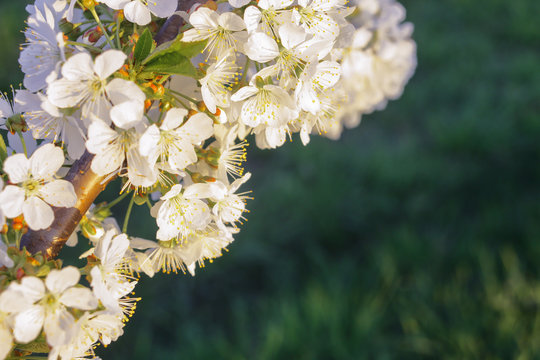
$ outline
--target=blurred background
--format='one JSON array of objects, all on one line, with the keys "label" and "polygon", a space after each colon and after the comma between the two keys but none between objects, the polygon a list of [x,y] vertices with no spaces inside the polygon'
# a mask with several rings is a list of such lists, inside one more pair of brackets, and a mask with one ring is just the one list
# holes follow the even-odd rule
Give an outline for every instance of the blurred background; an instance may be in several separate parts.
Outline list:
[{"label": "blurred background", "polygon": [[[536,0],[402,0],[415,27],[419,66],[401,99],[390,103],[387,109],[364,117],[360,127],[345,132],[339,142],[314,137],[307,148],[298,139],[273,152],[249,148],[247,168],[254,175],[248,185],[253,191],[249,219],[226,254],[192,276],[157,275],[153,280],[143,276],[136,293],[143,298],[119,342],[95,351],[105,359],[523,359],[540,359],[540,27],[540,2]],[[0,40],[3,52],[0,62],[0,86],[4,92],[22,82],[17,60],[27,1],[0,1]],[[151,237],[154,229],[144,206],[130,225],[130,233]]]}]

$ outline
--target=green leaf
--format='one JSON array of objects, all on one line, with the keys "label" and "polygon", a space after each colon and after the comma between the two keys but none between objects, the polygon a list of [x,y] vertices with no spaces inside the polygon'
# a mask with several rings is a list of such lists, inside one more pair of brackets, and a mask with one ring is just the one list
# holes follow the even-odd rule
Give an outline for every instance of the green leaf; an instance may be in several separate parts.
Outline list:
[{"label": "green leaf", "polygon": [[197,71],[191,62],[190,59],[182,55],[175,53],[169,53],[155,58],[150,62],[149,62],[144,66],[143,71],[139,76],[144,77],[149,73],[173,74],[184,75],[196,78],[197,76]]},{"label": "green leaf", "polygon": [[147,27],[140,37],[136,44],[134,51],[134,58],[135,64],[139,64],[145,59],[146,59],[151,52],[154,45],[153,40],[151,33]]},{"label": "green leaf", "polygon": [[191,62],[190,59],[198,55],[204,50],[207,41],[191,42],[181,42],[182,34],[175,39],[159,46],[143,61],[143,67],[140,76],[144,77],[153,73],[170,74],[178,74],[197,78],[199,74]]},{"label": "green leaf", "polygon": [[162,56],[173,53],[189,58],[192,58],[198,55],[203,51],[206,46],[207,40],[194,42],[182,42],[182,33],[173,40],[160,45],[144,60],[143,64],[149,63]]}]

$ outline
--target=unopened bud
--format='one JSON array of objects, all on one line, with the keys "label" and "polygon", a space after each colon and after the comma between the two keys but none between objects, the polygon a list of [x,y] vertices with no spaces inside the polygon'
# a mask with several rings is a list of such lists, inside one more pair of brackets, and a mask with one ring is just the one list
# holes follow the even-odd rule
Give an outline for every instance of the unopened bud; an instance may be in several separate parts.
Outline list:
[{"label": "unopened bud", "polygon": [[217,3],[216,2],[212,0],[208,0],[205,4],[202,5],[202,7],[206,7],[212,10],[217,11],[218,9]]},{"label": "unopened bud", "polygon": [[100,27],[98,26],[96,26],[96,27],[86,32],[85,35],[87,37],[89,42],[94,43],[96,42],[102,37],[103,33]]},{"label": "unopened bud", "polygon": [[85,9],[92,9],[96,6],[96,2],[93,0],[82,0],[82,4]]},{"label": "unopened bud", "polygon": [[124,12],[123,10],[119,10],[115,12],[114,16],[114,20],[119,22],[121,23],[124,19]]}]

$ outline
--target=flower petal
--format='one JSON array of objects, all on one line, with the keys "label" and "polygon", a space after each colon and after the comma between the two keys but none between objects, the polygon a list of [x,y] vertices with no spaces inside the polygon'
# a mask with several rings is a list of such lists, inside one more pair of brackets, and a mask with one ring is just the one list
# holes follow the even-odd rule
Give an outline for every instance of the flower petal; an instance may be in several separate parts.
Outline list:
[{"label": "flower petal", "polygon": [[16,186],[8,185],[0,194],[0,207],[6,217],[10,218],[14,218],[18,216],[22,213],[23,205],[25,198],[25,194],[24,190]]},{"label": "flower petal", "polygon": [[39,189],[40,196],[44,201],[51,205],[58,207],[71,207],[75,206],[77,199],[74,189],[73,185],[69,182],[65,180],[55,180],[46,184]]},{"label": "flower petal", "polygon": [[61,148],[57,147],[52,144],[45,144],[36,150],[30,158],[30,170],[34,178],[39,179],[49,179],[53,177],[60,168],[64,162],[64,154]]},{"label": "flower petal", "polygon": [[82,288],[72,287],[63,292],[59,299],[60,302],[68,307],[76,308],[83,310],[91,310],[97,308],[98,302],[96,298],[90,289],[86,288]]},{"label": "flower petal", "polygon": [[47,287],[52,293],[57,294],[61,294],[67,289],[77,284],[80,278],[80,273],[78,269],[73,266],[69,266],[59,270],[53,269],[47,276],[45,283]]},{"label": "flower petal", "polygon": [[127,57],[122,51],[112,49],[108,50],[96,57],[94,65],[94,71],[102,80],[107,78],[122,67]]},{"label": "flower petal", "polygon": [[28,178],[30,167],[30,162],[24,154],[16,154],[7,158],[4,163],[4,172],[8,174],[10,182],[15,184],[20,183],[24,181]]},{"label": "flower petal", "polygon": [[151,14],[148,8],[139,1],[132,1],[124,7],[124,14],[127,20],[133,23],[136,23],[141,26],[147,25],[151,20]]},{"label": "flower petal", "polygon": [[22,208],[24,217],[29,227],[33,230],[38,230],[47,228],[51,225],[54,220],[54,215],[53,211],[49,205],[42,200],[36,196],[33,196],[25,200]]},{"label": "flower petal", "polygon": [[148,7],[151,12],[158,17],[164,18],[169,17],[176,11],[178,4],[178,0],[162,0],[158,1],[148,1]]},{"label": "flower petal", "polygon": [[45,313],[43,307],[35,305],[20,313],[15,317],[14,326],[14,335],[17,342],[25,344],[33,340],[37,337],[41,330],[43,325]]}]

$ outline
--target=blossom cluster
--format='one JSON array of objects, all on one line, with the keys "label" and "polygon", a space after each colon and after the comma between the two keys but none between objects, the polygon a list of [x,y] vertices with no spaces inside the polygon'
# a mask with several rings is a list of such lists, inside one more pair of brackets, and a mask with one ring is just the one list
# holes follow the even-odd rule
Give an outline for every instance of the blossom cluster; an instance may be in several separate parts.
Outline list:
[{"label": "blossom cluster", "polygon": [[[0,359],[46,353],[49,359],[95,358],[96,343],[107,345],[123,334],[123,327],[139,300],[132,295],[141,272],[152,278],[157,271],[195,274],[197,266],[204,266],[204,260],[216,258],[232,243],[244,218],[249,193],[239,189],[252,176],[243,169],[249,139],[253,136],[257,147],[264,149],[280,147],[297,133],[305,146],[315,134],[337,139],[344,128],[358,125],[362,115],[385,108],[387,101],[399,97],[417,65],[411,23],[404,23],[405,10],[396,0],[235,0],[203,1],[185,9],[178,0],[37,0],[26,8],[29,14],[19,60],[24,76],[23,89],[14,90],[12,101],[5,95],[0,100],[0,131],[7,136],[0,138]],[[105,183],[117,177],[122,185],[118,198],[92,205],[66,243],[75,247],[80,234],[91,244],[80,256],[86,263],[85,267],[64,266],[45,254],[31,254],[20,243],[26,233],[50,231],[59,218],[57,209],[77,207],[85,193],[63,177],[84,159],[90,159],[89,169]],[[153,240],[144,239],[127,234],[129,216],[133,205],[146,205],[158,228]],[[111,209],[129,195],[130,201],[122,229],[118,224]],[[183,22],[174,38],[158,42],[156,40],[175,17]]]}]

